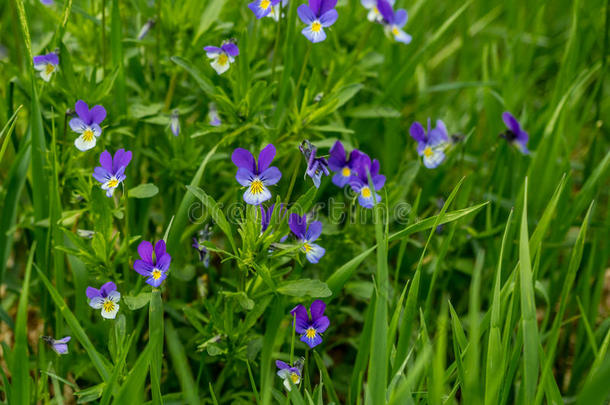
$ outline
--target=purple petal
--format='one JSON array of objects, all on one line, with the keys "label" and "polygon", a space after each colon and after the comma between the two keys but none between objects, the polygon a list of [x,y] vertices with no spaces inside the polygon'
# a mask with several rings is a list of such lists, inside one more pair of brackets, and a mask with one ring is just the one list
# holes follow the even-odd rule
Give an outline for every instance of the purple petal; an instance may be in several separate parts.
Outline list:
[{"label": "purple petal", "polygon": [[425,131],[422,125],[418,122],[415,122],[411,125],[410,130],[410,134],[413,139],[419,142],[423,142],[426,140],[426,136]]},{"label": "purple petal", "polygon": [[505,124],[508,128],[510,130],[516,134],[521,130],[520,124],[510,112],[505,112],[502,114],[502,118]]},{"label": "purple petal", "polygon": [[319,21],[323,27],[328,27],[334,24],[338,18],[338,14],[336,10],[335,9],[331,9],[322,14]]},{"label": "purple petal", "polygon": [[114,282],[110,281],[101,286],[100,291],[103,297],[104,296],[105,297],[109,295],[110,292],[118,290],[117,289],[116,285]]},{"label": "purple petal", "polygon": [[273,166],[268,168],[260,174],[260,178],[263,182],[263,184],[268,186],[276,184],[280,180],[282,175],[280,171],[277,167]]},{"label": "purple petal", "polygon": [[53,346],[54,351],[59,354],[65,354],[68,352],[68,348],[67,344],[63,343],[54,343]]},{"label": "purple petal", "polygon": [[309,326],[309,317],[306,309],[303,305],[299,304],[289,312],[295,319],[295,331],[300,334],[305,332],[305,331]]},{"label": "purple petal", "polygon": [[292,213],[289,218],[288,222],[291,230],[298,238],[303,238],[305,234],[306,230],[306,214],[302,217],[295,213]]},{"label": "purple petal", "polygon": [[388,24],[393,24],[394,22],[394,13],[391,5],[385,0],[378,0],[377,3],[377,8],[384,19]]},{"label": "purple petal", "polygon": [[232,43],[226,43],[221,47],[224,52],[233,57],[238,56],[239,54],[239,50],[236,44]]},{"label": "purple petal", "polygon": [[428,145],[432,147],[439,145],[448,141],[448,138],[445,133],[441,132],[443,131],[437,128],[433,128],[429,133]]},{"label": "purple petal", "polygon": [[152,286],[156,288],[158,288],[163,282],[167,277],[167,273],[164,272],[163,271],[161,275],[156,281],[152,276],[147,279],[146,282],[147,283]]},{"label": "purple petal", "polygon": [[248,4],[248,6],[254,14],[258,20],[259,19],[263,17],[264,17],[269,14],[271,10],[271,6],[267,7],[267,9],[263,9],[260,5],[262,0],[256,0]]},{"label": "purple petal", "polygon": [[130,151],[125,151],[124,149],[120,149],[116,151],[114,156],[112,170],[116,173],[121,167],[125,168],[130,162],[132,158],[132,152]]},{"label": "purple petal", "polygon": [[332,181],[335,185],[342,188],[343,187],[347,184],[348,184],[350,177],[343,176],[343,174],[339,171],[333,176]]},{"label": "purple petal", "polygon": [[321,4],[323,0],[309,0],[309,7],[310,9],[313,13],[316,18],[321,15],[320,10]]},{"label": "purple petal", "polygon": [[377,175],[372,177],[373,184],[376,191],[379,191],[384,186],[386,179],[387,178],[383,175]]},{"label": "purple petal", "polygon": [[156,266],[159,270],[166,271],[168,270],[171,263],[171,256],[166,253],[161,256],[158,259]]},{"label": "purple petal", "polygon": [[152,264],[144,261],[142,260],[136,260],[134,263],[133,268],[136,272],[143,276],[150,276],[151,272],[152,272],[153,268]]},{"label": "purple petal", "polygon": [[311,263],[314,264],[318,263],[320,259],[324,256],[325,252],[325,249],[318,245],[314,243],[308,243],[309,247],[309,249],[305,251],[306,255],[306,259]]},{"label": "purple petal", "polygon": [[362,188],[365,184],[360,178],[359,176],[355,176],[350,177],[349,182],[349,184],[351,188],[354,192],[359,193]]},{"label": "purple petal", "polygon": [[71,340],[71,336],[67,336],[61,339],[57,340],[56,339],[56,343],[67,343]]},{"label": "purple petal", "polygon": [[69,124],[71,128],[74,132],[83,133],[87,126],[86,124],[82,119],[78,118],[72,118],[69,123]]},{"label": "purple petal", "polygon": [[308,241],[315,241],[320,235],[322,231],[322,223],[319,221],[313,221],[309,226],[307,230],[305,235],[305,239]]},{"label": "purple petal", "polygon": [[317,14],[319,16],[320,16],[328,12],[329,10],[334,9],[337,3],[337,0],[321,0],[320,4],[320,8]]},{"label": "purple petal", "polygon": [[243,168],[239,168],[236,174],[236,179],[240,185],[241,185],[245,187],[249,186],[253,179],[257,176],[248,169],[241,167]]},{"label": "purple petal", "polygon": [[211,57],[210,53],[211,54],[218,54],[223,52],[223,50],[221,48],[213,46],[207,46],[203,48],[206,52],[208,57]]},{"label": "purple petal", "polygon": [[104,107],[100,105],[95,105],[90,111],[90,115],[91,123],[93,123],[100,124],[106,117],[106,111]]},{"label": "purple petal", "polygon": [[102,168],[103,168],[109,172],[113,172],[113,162],[112,155],[106,150],[104,150],[101,154],[99,160]]},{"label": "purple petal", "polygon": [[318,319],[313,322],[313,326],[319,334],[320,333],[324,333],[327,329],[330,324],[328,317],[324,316],[320,316]]},{"label": "purple petal", "polygon": [[86,292],[86,294],[87,298],[91,300],[92,299],[96,297],[101,297],[101,295],[100,290],[97,289],[93,287],[87,287]]},{"label": "purple petal", "polygon": [[324,301],[318,299],[311,303],[310,310],[312,320],[314,322],[323,315],[326,308],[326,305]]},{"label": "purple petal", "polygon": [[163,256],[166,252],[166,245],[164,240],[159,240],[155,245],[155,249],[154,247],[155,253],[155,257],[158,262],[159,258]]},{"label": "purple petal", "polygon": [[290,369],[290,366],[286,363],[282,361],[278,360],[276,360],[276,364],[277,368],[281,370],[286,369]]},{"label": "purple petal", "polygon": [[101,183],[105,183],[107,181],[112,177],[112,173],[102,167],[95,167],[94,172],[92,176],[99,182]]},{"label": "purple petal", "polygon": [[258,169],[257,173],[261,173],[265,171],[269,166],[273,160],[276,154],[276,150],[273,144],[269,144],[264,148],[260,151],[258,158]]},{"label": "purple petal", "polygon": [[313,348],[321,343],[322,343],[322,339],[320,335],[316,333],[315,337],[311,339],[308,338],[305,334],[301,336],[300,340],[305,343],[311,348]]},{"label": "purple petal", "polygon": [[142,259],[143,260],[148,263],[151,264],[153,263],[152,258],[153,247],[151,243],[147,241],[142,241],[139,245],[137,249],[139,254]]},{"label": "purple petal", "polygon": [[[312,22],[316,20],[316,16],[314,12],[310,7],[305,4],[303,4],[298,7],[297,11],[298,15],[302,22],[308,25],[312,23]],[[319,0],[311,0],[314,1],[318,1],[319,3]]]},{"label": "purple petal", "polygon": [[239,168],[243,168],[248,169],[251,173],[256,173],[256,166],[255,162],[254,157],[251,152],[245,149],[241,148],[236,148],[231,157],[232,162]]},{"label": "purple petal", "polygon": [[90,117],[89,109],[87,103],[86,103],[82,100],[78,100],[75,105],[75,110],[80,119],[87,125],[91,124]]},{"label": "purple petal", "polygon": [[395,12],[393,24],[400,28],[404,26],[406,24],[408,17],[407,11],[403,9],[400,9]]},{"label": "purple petal", "polygon": [[329,154],[328,163],[331,170],[335,172],[342,170],[346,163],[346,156],[344,147],[340,141],[336,141],[334,145],[330,148]]}]

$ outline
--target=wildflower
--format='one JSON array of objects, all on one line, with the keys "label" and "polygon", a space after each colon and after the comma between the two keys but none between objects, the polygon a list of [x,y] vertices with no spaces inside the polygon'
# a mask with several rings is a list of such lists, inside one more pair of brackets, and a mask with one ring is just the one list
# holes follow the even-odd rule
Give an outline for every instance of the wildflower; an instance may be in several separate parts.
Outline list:
[{"label": "wildflower", "polygon": [[81,134],[75,141],[75,146],[82,151],[86,151],[96,146],[96,138],[100,136],[102,132],[102,129],[99,124],[106,118],[106,111],[104,107],[100,105],[95,105],[91,110],[83,100],[78,100],[75,105],[75,110],[79,118],[72,118],[69,124],[72,130],[80,134]]},{"label": "wildflower", "polygon": [[[361,0],[361,4],[370,12],[367,15],[367,19],[372,22],[383,23],[383,17],[379,11],[377,4],[377,0]],[[388,0],[388,2],[392,7],[396,0]]]},{"label": "wildflower", "polygon": [[154,19],[149,19],[144,25],[140,31],[137,38],[138,40],[142,40],[154,26],[156,22],[155,21]]},{"label": "wildflower", "polygon": [[258,164],[251,152],[242,148],[235,149],[231,157],[232,161],[238,168],[236,175],[236,180],[243,186],[247,188],[242,197],[246,203],[253,205],[258,205],[271,198],[271,193],[267,187],[276,184],[281,178],[281,172],[277,167],[269,166],[274,158],[276,153],[275,147],[271,143],[259,152]]},{"label": "wildflower", "polygon": [[235,62],[235,57],[239,54],[239,50],[237,46],[233,43],[229,42],[225,42],[220,47],[208,46],[204,47],[208,58],[212,60],[211,65],[213,68],[219,75],[225,72],[229,69],[231,63]]},{"label": "wildflower", "polygon": [[419,122],[414,122],[410,128],[410,136],[417,141],[418,145],[417,149],[419,156],[423,156],[423,160],[424,166],[430,169],[435,168],[442,163],[445,158],[444,150],[448,145],[449,139],[447,130],[445,125],[442,120],[437,120],[435,129],[430,129],[430,119],[428,119],[428,126],[427,133]]},{"label": "wildflower", "polygon": [[76,232],[77,235],[83,238],[90,239],[92,239],[95,234],[95,231],[91,230],[81,229],[77,229]]},{"label": "wildflower", "polygon": [[271,12],[266,16],[273,19],[274,21],[278,22],[280,18],[282,9],[283,8],[288,4],[288,0],[281,0],[280,2],[276,2],[276,4],[275,5],[271,7]]},{"label": "wildflower", "polygon": [[98,182],[102,183],[101,188],[106,191],[106,197],[112,197],[115,189],[124,181],[126,177],[124,173],[127,166],[130,162],[132,158],[132,152],[120,149],[115,152],[114,159],[106,149],[101,155],[99,160],[101,165],[94,169],[93,176]]},{"label": "wildflower", "polygon": [[170,118],[170,129],[174,136],[178,136],[180,132],[179,109],[174,109]]},{"label": "wildflower", "polygon": [[221,125],[221,120],[218,114],[218,112],[215,104],[213,103],[209,103],[209,110],[208,114],[209,124],[216,127]]},{"label": "wildflower", "polygon": [[54,4],[54,0],[40,0],[41,4],[45,5],[46,6],[50,6]]},{"label": "wildflower", "polygon": [[325,252],[324,248],[312,242],[316,240],[320,236],[322,229],[322,223],[319,221],[312,221],[308,227],[305,213],[302,217],[295,213],[290,215],[288,222],[290,229],[302,244],[302,250],[305,254],[308,261],[313,264],[318,263],[320,259],[324,256]]},{"label": "wildflower", "polygon": [[327,38],[323,28],[332,26],[338,18],[338,14],[335,8],[337,0],[309,0],[309,5],[303,4],[299,6],[297,10],[299,17],[303,23],[308,25],[302,30],[302,34],[313,43],[324,41]]},{"label": "wildflower", "polygon": [[283,381],[284,385],[289,392],[291,389],[291,381],[295,386],[300,383],[302,374],[303,362],[304,360],[298,359],[300,360],[296,360],[293,367],[282,361],[276,359],[276,365],[278,369],[277,374]]},{"label": "wildflower", "polygon": [[95,309],[101,309],[101,314],[104,319],[114,319],[119,309],[119,303],[121,295],[117,290],[117,288],[114,282],[107,282],[98,289],[89,286],[86,290],[86,294],[89,299],[89,305]]},{"label": "wildflower", "polygon": [[56,340],[50,336],[42,336],[42,338],[46,343],[50,345],[53,350],[59,355],[66,354],[68,353],[68,348],[67,344],[72,338],[69,336]]},{"label": "wildflower", "polygon": [[199,260],[204,263],[204,267],[209,268],[210,253],[206,247],[205,248],[204,242],[209,241],[212,234],[209,224],[206,224],[205,227],[198,232],[198,236],[192,238],[193,242],[192,247],[196,249],[199,255]]},{"label": "wildflower", "polygon": [[311,177],[313,181],[316,188],[319,188],[321,180],[322,175],[329,175],[328,161],[323,157],[316,157],[316,153],[317,149],[310,142],[306,140],[298,147],[307,160],[307,167],[305,175]]},{"label": "wildflower", "polygon": [[311,305],[309,312],[311,314],[311,318],[309,317],[307,309],[303,305],[299,304],[290,312],[295,319],[294,325],[296,333],[301,334],[301,341],[309,345],[310,348],[313,348],[322,342],[321,334],[326,331],[330,323],[328,317],[323,315],[327,304],[320,300],[315,300]]},{"label": "wildflower", "polygon": [[529,149],[528,151],[527,145],[529,137],[528,133],[522,129],[520,124],[510,112],[505,112],[501,115],[503,120],[508,129],[508,130],[500,135],[500,136],[504,138],[510,143],[514,145],[524,154],[529,154]]},{"label": "wildflower", "polygon": [[248,6],[253,12],[257,19],[259,19],[268,15],[272,12],[273,7],[274,7],[280,3],[280,0],[256,0],[248,4]]},{"label": "wildflower", "polygon": [[158,288],[166,278],[171,262],[171,256],[166,251],[166,246],[164,240],[158,240],[154,247],[154,259],[153,256],[153,247],[150,241],[142,241],[139,245],[137,249],[141,259],[135,261],[133,267],[136,272],[143,276],[148,277],[146,282],[153,287]]},{"label": "wildflower", "polygon": [[362,154],[363,153],[356,149],[351,152],[348,159],[346,161],[346,154],[343,146],[340,141],[336,141],[329,153],[328,166],[335,174],[332,179],[332,182],[339,187],[344,187],[348,182],[354,171],[356,163]]},{"label": "wildflower", "polygon": [[377,7],[383,18],[383,24],[385,25],[387,33],[392,35],[396,41],[408,44],[411,42],[412,38],[409,34],[405,33],[401,28],[406,24],[408,17],[406,10],[400,9],[395,12],[394,11],[391,4],[386,0],[377,0]]},{"label": "wildflower", "polygon": [[[33,62],[35,70],[40,71],[40,76],[45,82],[49,82],[52,75],[58,68],[59,64],[59,60],[58,55],[54,52],[52,52],[44,55],[40,55],[33,57]],[[42,3],[48,5],[53,4],[52,3]]]},{"label": "wildflower", "polygon": [[[377,202],[381,201],[381,197],[375,192],[380,190],[384,185],[386,179],[384,175],[379,174],[380,165],[378,160],[374,159],[372,162],[369,156],[363,153],[362,153],[357,162],[355,169],[356,173],[352,175],[349,181],[350,186],[354,192],[358,193],[358,201],[361,206],[367,208],[372,208]],[[373,184],[374,190],[370,189],[368,178],[369,173]]]}]

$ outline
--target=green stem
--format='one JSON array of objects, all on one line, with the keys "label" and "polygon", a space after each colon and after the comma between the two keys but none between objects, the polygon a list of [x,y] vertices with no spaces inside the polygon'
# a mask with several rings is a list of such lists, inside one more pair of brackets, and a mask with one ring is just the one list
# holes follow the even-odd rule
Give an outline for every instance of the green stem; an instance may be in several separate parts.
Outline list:
[{"label": "green stem", "polygon": [[149,343],[152,349],[152,353],[150,361],[150,373],[152,397],[152,402],[154,405],[163,404],[163,402],[160,385],[161,385],[161,378],[163,347],[163,303],[161,297],[161,291],[155,287],[152,292],[149,310]]}]

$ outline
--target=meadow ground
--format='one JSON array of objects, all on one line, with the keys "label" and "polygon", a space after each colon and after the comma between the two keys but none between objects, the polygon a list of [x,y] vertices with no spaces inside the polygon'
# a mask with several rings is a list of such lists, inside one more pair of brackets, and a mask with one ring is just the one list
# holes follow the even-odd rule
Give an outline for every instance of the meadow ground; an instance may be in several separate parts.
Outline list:
[{"label": "meadow ground", "polygon": [[610,243],[609,192],[610,154],[608,56],[609,0],[506,1],[342,0],[255,0],[9,0],[0,2],[0,364],[0,402],[7,404],[375,404],[603,404],[610,400]]}]

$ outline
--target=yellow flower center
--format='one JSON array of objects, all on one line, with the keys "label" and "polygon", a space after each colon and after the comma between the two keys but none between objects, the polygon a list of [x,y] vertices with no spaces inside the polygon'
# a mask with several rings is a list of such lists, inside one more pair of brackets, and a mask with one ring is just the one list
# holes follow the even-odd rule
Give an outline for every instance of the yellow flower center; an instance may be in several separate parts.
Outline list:
[{"label": "yellow flower center", "polygon": [[391,29],[393,30],[392,31],[393,35],[395,35],[395,36],[399,35],[399,29],[395,27]]},{"label": "yellow flower center", "polygon": [[371,191],[369,187],[364,187],[361,189],[361,193],[363,197],[367,198],[371,197]]},{"label": "yellow flower center", "polygon": [[251,194],[256,195],[262,193],[263,191],[264,186],[261,180],[257,179],[255,179],[250,185],[250,190]]},{"label": "yellow flower center", "polygon": [[432,148],[428,146],[428,147],[425,148],[423,152],[425,157],[431,157],[433,154]]},{"label": "yellow flower center", "polygon": [[313,248],[310,244],[306,243],[304,243],[303,248],[305,252],[305,253],[309,253]]},{"label": "yellow flower center", "polygon": [[162,272],[158,269],[154,269],[152,272],[152,276],[154,280],[158,280],[162,275]]},{"label": "yellow flower center", "polygon": [[108,187],[110,188],[114,188],[118,186],[118,180],[114,178],[112,178],[112,179],[108,181]]},{"label": "yellow flower center", "polygon": [[375,14],[379,14],[379,11],[377,7],[375,6],[374,5],[373,10]]},{"label": "yellow flower center", "polygon": [[260,8],[264,10],[267,10],[269,7],[271,3],[270,0],[262,0],[260,3]]},{"label": "yellow flower center", "polygon": [[311,26],[311,31],[316,33],[321,31],[322,27],[320,22],[316,21],[314,21]]},{"label": "yellow flower center", "polygon": [[104,312],[111,312],[113,311],[115,306],[114,302],[108,299],[106,299],[103,304],[103,308]]},{"label": "yellow flower center", "polygon": [[300,379],[299,375],[296,373],[292,372],[290,376],[290,377],[292,381],[295,385],[299,383]]},{"label": "yellow flower center", "polygon": [[218,64],[220,65],[224,65],[228,63],[228,57],[227,55],[223,53],[218,58]]},{"label": "yellow flower center", "polygon": [[315,329],[312,327],[311,327],[306,330],[306,337],[309,339],[313,339],[315,338],[317,333]]},{"label": "yellow flower center", "polygon": [[46,66],[45,70],[46,74],[51,74],[55,69],[54,65],[53,65],[49,63]]},{"label": "yellow flower center", "polygon": [[94,137],[94,133],[91,129],[87,128],[83,133],[83,139],[88,142],[92,141]]},{"label": "yellow flower center", "polygon": [[344,167],[342,170],[342,176],[347,177],[349,177],[351,173],[351,171],[348,167]]}]

